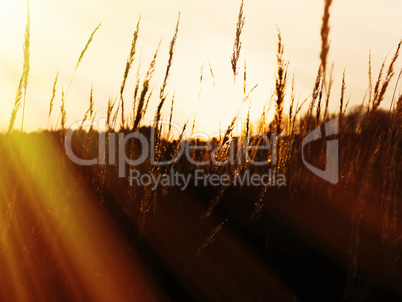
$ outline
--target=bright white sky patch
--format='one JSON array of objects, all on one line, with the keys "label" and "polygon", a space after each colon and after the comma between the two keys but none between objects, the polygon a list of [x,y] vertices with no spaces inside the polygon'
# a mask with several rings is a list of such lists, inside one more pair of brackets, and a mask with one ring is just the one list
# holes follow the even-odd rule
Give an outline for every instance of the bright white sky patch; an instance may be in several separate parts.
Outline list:
[{"label": "bright white sky patch", "polygon": [[[179,11],[182,17],[171,76],[167,89],[169,96],[165,106],[166,118],[170,107],[170,97],[176,92],[174,120],[182,125],[198,107],[197,128],[210,133],[217,133],[220,121],[225,129],[241,106],[242,65],[247,58],[248,89],[259,83],[258,88],[252,93],[252,119],[258,119],[264,104],[273,91],[276,63],[277,34],[276,25],[280,28],[285,46],[285,56],[290,62],[290,72],[295,74],[296,94],[302,100],[311,94],[319,62],[321,17],[323,9],[323,1],[315,0],[298,1],[292,0],[245,0],[246,21],[242,37],[243,47],[239,64],[241,68],[235,88],[230,62],[237,18],[240,1],[144,0],[63,1],[59,0],[31,0],[31,71],[27,97],[25,129],[34,130],[46,127],[53,80],[59,69],[60,73],[54,111],[49,125],[55,124],[59,113],[62,87],[67,88],[77,59],[93,29],[102,21],[102,26],[96,34],[74,79],[66,104],[67,124],[80,120],[88,107],[90,87],[93,83],[95,107],[98,117],[105,117],[108,98],[118,96],[126,60],[138,17],[142,16],[141,27],[136,59],[127,86],[125,97],[127,102],[131,101],[135,80],[135,75],[141,48],[142,52],[141,68],[144,73],[161,38],[162,42],[154,80],[155,91],[145,123],[153,117],[160,85],[163,79],[168,55],[168,46],[173,33]],[[334,112],[338,107],[342,72],[346,67],[347,95],[351,95],[351,106],[360,104],[368,86],[368,53],[372,51],[374,78],[377,74],[384,57],[392,55],[402,35],[402,22],[400,17],[402,2],[395,0],[378,1],[370,0],[334,0],[331,9],[331,47],[329,63],[335,62],[334,74],[335,78],[331,108]],[[0,0],[0,129],[5,129],[8,124],[22,67],[22,45],[24,37],[26,2],[21,0]],[[204,63],[204,74],[201,101],[198,105],[200,70]],[[209,69],[209,61],[213,69],[216,82],[214,86]],[[402,65],[400,59],[395,67],[398,72]],[[126,112],[131,112],[131,104],[127,103]],[[389,96],[384,102],[384,106],[390,105]],[[15,124],[20,124],[20,113]],[[393,91],[395,80],[390,87]]]}]

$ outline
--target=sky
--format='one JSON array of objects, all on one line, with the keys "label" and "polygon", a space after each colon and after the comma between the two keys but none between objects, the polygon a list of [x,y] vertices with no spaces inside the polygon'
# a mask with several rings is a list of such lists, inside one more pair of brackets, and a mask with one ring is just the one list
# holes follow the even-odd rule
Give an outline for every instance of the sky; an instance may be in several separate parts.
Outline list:
[{"label": "sky", "polygon": [[[50,118],[49,127],[55,126],[59,113],[62,89],[67,89],[78,58],[91,33],[98,24],[102,23],[76,73],[66,100],[67,126],[82,119],[88,107],[90,90],[92,85],[97,118],[105,118],[109,97],[118,97],[126,61],[137,21],[141,15],[140,33],[135,61],[129,76],[125,93],[126,105],[125,111],[130,112],[136,72],[141,53],[141,76],[145,74],[159,41],[162,41],[156,64],[155,76],[151,85],[156,89],[143,124],[149,126],[158,103],[159,88],[162,83],[168,57],[169,44],[173,35],[179,11],[181,15],[179,31],[170,78],[167,86],[168,100],[164,108],[164,117],[168,118],[171,97],[175,94],[174,113],[173,119],[178,125],[182,125],[197,113],[196,130],[212,135],[219,131],[219,127],[226,128],[235,114],[240,111],[240,117],[245,117],[249,105],[242,103],[242,76],[234,80],[230,62],[240,1],[146,0],[31,0],[31,67],[26,102],[24,130],[31,131],[47,128],[49,107],[54,77],[59,73],[54,110]],[[245,0],[244,11],[246,19],[242,37],[242,48],[240,60],[240,74],[246,59],[248,89],[258,85],[251,95],[251,120],[259,119],[264,105],[272,94],[275,81],[277,38],[277,26],[280,30],[285,48],[284,58],[289,61],[290,76],[294,74],[296,98],[302,101],[311,94],[319,63],[321,22],[324,0]],[[331,8],[330,31],[331,46],[328,64],[334,63],[334,83],[330,109],[335,112],[339,106],[342,74],[346,69],[347,96],[351,98],[350,107],[361,103],[368,87],[368,59],[370,50],[372,55],[373,76],[377,77],[382,62],[386,56],[390,59],[402,35],[402,2],[398,0],[334,0]],[[26,0],[0,0],[0,132],[7,129],[23,64],[22,48],[26,19]],[[391,102],[390,92],[383,104],[386,108]],[[401,59],[396,64],[396,73],[402,68]],[[17,129],[21,123],[21,110],[16,121]],[[200,76],[203,65],[203,82],[200,86]],[[287,94],[286,107],[289,103],[290,88]],[[210,72],[209,63],[213,69],[214,79]],[[394,78],[391,91],[396,86]]]}]

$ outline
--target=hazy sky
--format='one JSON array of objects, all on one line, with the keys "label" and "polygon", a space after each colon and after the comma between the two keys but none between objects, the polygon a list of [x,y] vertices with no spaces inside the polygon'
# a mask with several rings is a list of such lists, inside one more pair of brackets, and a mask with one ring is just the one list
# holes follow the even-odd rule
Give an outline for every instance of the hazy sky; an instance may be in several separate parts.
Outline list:
[{"label": "hazy sky", "polygon": [[[60,106],[62,87],[67,88],[77,59],[93,29],[102,21],[102,25],[97,33],[76,74],[66,102],[67,124],[80,120],[88,107],[90,88],[93,83],[95,107],[98,117],[105,117],[108,97],[118,95],[126,60],[130,49],[132,36],[139,16],[142,15],[138,50],[142,49],[141,69],[144,73],[161,38],[162,43],[156,67],[156,74],[153,83],[158,91],[165,71],[169,43],[173,33],[179,11],[181,12],[181,21],[171,77],[167,89],[170,98],[176,91],[174,120],[181,125],[198,109],[197,128],[210,133],[218,132],[220,120],[224,129],[239,109],[247,112],[247,106],[241,107],[241,76],[234,85],[230,62],[237,18],[240,1],[129,0],[31,0],[31,71],[27,97],[25,128],[30,131],[46,127],[53,82],[56,72],[60,72],[54,111],[49,125],[55,124]],[[252,119],[258,119],[264,104],[273,92],[276,63],[277,34],[276,25],[280,28],[285,46],[285,58],[290,61],[290,72],[295,74],[296,96],[303,100],[311,93],[319,63],[321,18],[323,10],[323,0],[245,0],[245,10],[246,21],[242,37],[243,45],[240,66],[247,58],[248,88],[259,85],[252,95]],[[402,36],[402,2],[398,0],[334,0],[331,9],[331,46],[329,63],[335,62],[334,76],[335,80],[331,109],[337,110],[342,72],[346,68],[347,96],[351,95],[351,105],[361,103],[368,86],[368,54],[372,51],[373,75],[377,76],[382,61],[387,55],[391,56]],[[26,2],[22,0],[0,0],[0,130],[7,127],[22,69]],[[127,102],[131,99],[139,56],[139,51],[124,95]],[[149,123],[158,101],[156,92],[144,124]],[[200,102],[198,102],[200,70],[204,63],[204,78]],[[215,86],[210,73],[208,62],[210,62],[215,76]],[[21,124],[21,113],[17,116],[16,126]],[[125,112],[130,112],[132,106],[128,103]],[[400,60],[396,67],[399,72],[402,65]],[[171,104],[166,103],[166,116]],[[383,104],[390,106],[389,97]]]}]

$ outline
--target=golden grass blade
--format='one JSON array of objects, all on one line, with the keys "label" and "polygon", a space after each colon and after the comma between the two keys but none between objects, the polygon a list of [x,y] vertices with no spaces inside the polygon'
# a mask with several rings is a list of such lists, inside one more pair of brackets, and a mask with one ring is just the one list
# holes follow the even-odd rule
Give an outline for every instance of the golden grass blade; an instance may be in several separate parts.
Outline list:
[{"label": "golden grass blade", "polygon": [[88,109],[85,114],[80,126],[80,130],[82,128],[84,123],[88,118],[88,116],[91,120],[93,117],[93,85],[91,85],[90,96],[89,108]]},{"label": "golden grass blade", "polygon": [[402,76],[402,69],[401,67],[400,73],[398,75],[394,90],[393,95],[390,106],[389,112],[391,112],[393,107],[394,100],[397,88],[400,80]]},{"label": "golden grass blade", "polygon": [[174,105],[175,93],[174,93],[172,98],[170,111],[169,122],[167,138],[168,140],[170,139],[170,135],[172,127],[172,121]]},{"label": "golden grass blade", "polygon": [[402,95],[400,95],[396,104],[395,113],[395,121],[398,126],[402,125]]},{"label": "golden grass blade", "polygon": [[246,57],[244,60],[244,65],[243,80],[243,94],[246,95],[247,85],[247,68]]},{"label": "golden grass blade", "polygon": [[[67,89],[64,97],[64,101],[66,101],[70,88],[74,78],[75,74],[83,59],[83,58],[91,43],[95,34],[102,24],[101,22],[95,29],[90,36],[90,37],[87,42],[78,59],[74,70]],[[60,114],[56,124],[56,128],[57,128],[58,122],[60,119]]]},{"label": "golden grass blade", "polygon": [[55,96],[56,96],[56,87],[58,79],[59,72],[57,72],[54,82],[53,86],[52,95],[51,100],[50,98],[49,110],[47,126],[47,129],[49,126],[49,122],[51,114],[53,109]]},{"label": "golden grass blade", "polygon": [[155,116],[155,121],[159,121],[160,119],[161,111],[167,96],[165,95],[165,91],[167,84],[168,79],[170,75],[170,70],[172,66],[173,61],[173,57],[178,34],[179,27],[180,21],[180,13],[179,13],[177,22],[174,34],[169,47],[169,56],[163,83],[160,89],[159,102]]},{"label": "golden grass blade", "polygon": [[112,98],[110,96],[108,102],[107,114],[107,118],[106,123],[107,131],[110,131],[111,127],[110,126],[111,121],[111,117],[113,110],[114,107],[116,102],[116,100],[115,98],[112,102]]},{"label": "golden grass blade", "polygon": [[283,59],[284,51],[284,47],[279,29],[278,30],[278,38],[277,61],[277,73],[275,85],[275,95],[276,99],[275,108],[275,121],[276,133],[279,135],[281,132],[281,126],[283,114],[283,108],[287,79],[287,71],[288,63]]},{"label": "golden grass blade", "polygon": [[226,222],[231,218],[231,216],[230,214],[227,218],[216,227],[213,230],[209,236],[205,239],[203,243],[197,251],[195,256],[199,256],[202,251],[206,249],[209,245],[215,241],[216,236],[223,227]]},{"label": "golden grass blade", "polygon": [[151,90],[149,94],[145,103],[145,105],[142,110],[143,111],[142,115],[146,115],[145,114],[147,111],[149,103],[155,89],[155,85],[154,85]]},{"label": "golden grass blade", "polygon": [[30,15],[29,0],[27,3],[27,21],[25,29],[25,36],[23,50],[24,57],[23,66],[23,70],[17,90],[14,104],[10,119],[7,133],[11,133],[13,130],[17,114],[22,105],[21,101],[23,95],[23,112],[21,128],[21,133],[23,130],[23,126],[25,110],[25,105],[26,91],[28,83],[29,72],[30,68],[30,49],[29,51],[30,43],[30,24],[31,22]]},{"label": "golden grass blade", "polygon": [[342,119],[344,111],[344,102],[346,86],[345,79],[345,75],[346,71],[344,70],[343,74],[341,90],[340,100],[339,123],[341,127],[342,125]]},{"label": "golden grass blade", "polygon": [[321,49],[320,56],[321,64],[323,71],[324,82],[325,84],[326,67],[327,63],[327,59],[330,47],[329,39],[330,25],[329,27],[330,11],[330,7],[332,3],[332,0],[324,0],[324,11],[322,19],[321,36]]},{"label": "golden grass blade", "polygon": [[102,24],[101,22],[95,29],[90,36],[83,50],[82,51],[76,64],[75,70],[77,70],[79,66],[82,61],[85,54],[89,47],[89,46],[91,43],[95,34]]},{"label": "golden grass blade", "polygon": [[221,146],[225,145],[226,142],[228,142],[231,136],[232,131],[233,131],[238,117],[240,113],[240,111],[239,110],[233,118],[225,133],[224,138],[221,144]]},{"label": "golden grass blade", "polygon": [[65,102],[65,98],[64,89],[62,92],[62,103],[60,108],[61,118],[61,127],[62,133],[65,129],[66,117]]},{"label": "golden grass blade", "polygon": [[67,98],[68,94],[70,88],[75,74],[83,59],[83,58],[91,43],[95,34],[100,27],[102,23],[100,23],[95,29],[90,36],[90,37],[87,42],[78,59],[74,70],[68,86],[67,90],[65,94],[65,98]]},{"label": "golden grass blade", "polygon": [[141,82],[140,74],[142,57],[142,53],[143,49],[141,49],[140,56],[137,69],[136,78],[136,83],[134,91],[132,109],[133,119],[135,115],[136,117],[136,103],[138,99],[137,99],[140,86],[140,80]]},{"label": "golden grass blade", "polygon": [[24,52],[23,75],[22,87],[24,92],[23,95],[23,107],[22,112],[21,133],[23,130],[23,128],[25,113],[26,93],[28,82],[30,67],[30,23],[31,25],[30,10],[29,1],[27,1],[27,20],[25,32],[25,38],[23,50]]},{"label": "golden grass blade", "polygon": [[257,84],[246,94],[245,95],[243,99],[243,102],[247,102],[251,94],[258,86],[258,84]]},{"label": "golden grass blade", "polygon": [[21,77],[17,90],[16,94],[15,101],[11,115],[10,122],[9,120],[9,125],[7,133],[11,133],[13,130],[16,118],[18,111],[22,105],[21,106],[22,90],[22,84],[23,78]]},{"label": "golden grass blade", "polygon": [[326,120],[328,113],[329,102],[331,94],[333,83],[333,75],[334,65],[333,63],[331,69],[330,73],[330,77],[327,91],[325,105],[324,113],[323,118],[324,122]]},{"label": "golden grass blade", "polygon": [[373,92],[372,73],[372,63],[371,52],[370,50],[369,57],[369,68],[368,72],[369,82],[369,94],[368,105],[369,107],[372,102]]},{"label": "golden grass blade", "polygon": [[238,73],[238,69],[237,64],[240,57],[241,48],[242,44],[241,39],[241,34],[244,26],[245,20],[243,8],[244,4],[244,0],[242,0],[239,11],[237,24],[236,26],[236,30],[234,43],[233,48],[233,53],[231,57],[231,61],[232,69],[234,77],[234,82],[236,78],[236,77]]},{"label": "golden grass blade", "polygon": [[140,123],[142,118],[145,114],[146,113],[143,109],[146,102],[147,95],[149,90],[150,82],[152,80],[155,69],[156,60],[157,58],[161,43],[160,41],[157,48],[157,49],[151,62],[144,80],[143,83],[142,90],[140,94],[137,107],[135,120],[134,121],[133,130],[137,129]]},{"label": "golden grass blade", "polygon": [[214,86],[216,86],[216,82],[212,66],[210,60],[208,59],[209,68],[213,83]]},{"label": "golden grass blade", "polygon": [[121,128],[124,128],[125,121],[124,112],[124,100],[123,95],[125,88],[128,75],[134,61],[134,59],[136,51],[136,46],[138,38],[139,33],[141,16],[140,16],[137,23],[136,29],[133,35],[133,38],[129,55],[126,64],[123,79],[120,90],[120,97],[118,107],[117,111],[118,110],[119,110],[121,103]]},{"label": "golden grass blade", "polygon": [[378,87],[380,86],[379,81],[380,81],[384,64],[383,65],[380,72],[379,78],[376,85],[373,101],[371,110],[374,111],[378,108],[383,100],[385,93],[394,74],[394,66],[397,59],[398,58],[400,49],[402,44],[402,39],[398,44],[397,48],[388,68],[388,70],[384,80],[382,82],[381,89]]}]

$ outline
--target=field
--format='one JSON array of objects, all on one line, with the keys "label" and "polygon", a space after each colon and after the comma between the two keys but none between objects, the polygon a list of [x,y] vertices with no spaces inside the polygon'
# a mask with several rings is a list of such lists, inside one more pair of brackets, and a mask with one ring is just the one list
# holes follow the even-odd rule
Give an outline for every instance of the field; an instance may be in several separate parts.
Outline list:
[{"label": "field", "polygon": [[[180,37],[180,14],[169,45],[167,62],[162,85],[153,89],[155,62],[162,49],[156,51],[144,77],[137,72],[134,94],[130,99],[124,94],[134,62],[138,55],[137,43],[141,27],[140,19],[134,33],[119,96],[109,100],[107,113],[95,113],[92,91],[88,109],[74,127],[67,125],[65,105],[74,76],[96,36],[99,26],[92,33],[77,61],[69,86],[62,90],[61,108],[54,107],[58,77],[54,82],[48,114],[58,116],[57,126],[28,134],[23,127],[30,68],[30,17],[28,9],[25,37],[23,69],[7,131],[0,135],[0,269],[0,301],[398,301],[402,301],[401,224],[402,200],[402,98],[397,89],[402,73],[395,72],[402,41],[384,62],[379,71],[372,70],[371,56],[368,63],[369,82],[364,100],[357,106],[349,106],[345,76],[340,87],[334,87],[331,69],[327,61],[330,47],[330,10],[332,1],[326,0],[322,17],[320,63],[311,95],[300,101],[296,99],[295,83],[291,76],[281,33],[278,28],[276,77],[273,94],[262,109],[260,121],[254,122],[250,117],[254,87],[247,86],[247,61],[241,62],[242,31],[245,21],[242,1],[237,19],[231,64],[234,82],[243,87],[243,105],[249,108],[245,121],[240,120],[238,114],[213,137],[194,135],[197,113],[180,126],[175,123],[175,99],[166,92],[174,59],[176,42]],[[159,94],[153,126],[145,126],[145,117],[152,94]],[[329,103],[336,103],[339,111],[330,113]],[[339,100],[331,96],[335,88],[341,91]],[[383,106],[386,98],[392,98],[390,109]],[[16,122],[18,115],[22,115],[21,130]],[[240,132],[235,131],[237,123],[242,123]],[[128,102],[133,111],[126,112]],[[390,82],[396,79],[396,88]],[[272,111],[274,119],[267,118]]]}]

